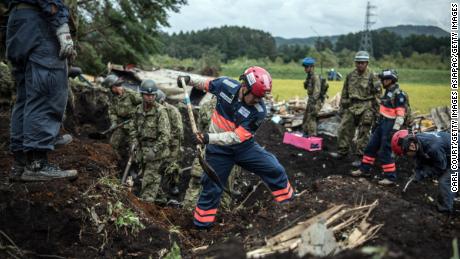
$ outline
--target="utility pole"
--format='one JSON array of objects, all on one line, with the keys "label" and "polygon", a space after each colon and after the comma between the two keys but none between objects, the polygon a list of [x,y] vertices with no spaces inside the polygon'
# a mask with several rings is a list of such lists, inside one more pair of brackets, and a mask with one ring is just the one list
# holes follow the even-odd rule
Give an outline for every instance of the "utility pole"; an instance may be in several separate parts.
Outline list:
[{"label": "utility pole", "polygon": [[364,27],[364,31],[363,31],[361,40],[359,50],[364,50],[369,52],[370,56],[373,56],[373,48],[371,32],[371,25],[375,24],[375,21],[371,21],[371,17],[376,15],[371,10],[376,8],[376,6],[372,5],[371,4],[369,0],[367,3],[365,19]]},{"label": "utility pole", "polygon": [[[319,75],[322,75],[323,71],[323,64],[324,56],[322,52],[318,49],[317,50],[321,57],[320,62],[320,70],[321,74]],[[317,40],[318,46],[320,42],[321,44],[321,37],[315,29],[311,26],[310,27],[312,30],[317,36]]]}]

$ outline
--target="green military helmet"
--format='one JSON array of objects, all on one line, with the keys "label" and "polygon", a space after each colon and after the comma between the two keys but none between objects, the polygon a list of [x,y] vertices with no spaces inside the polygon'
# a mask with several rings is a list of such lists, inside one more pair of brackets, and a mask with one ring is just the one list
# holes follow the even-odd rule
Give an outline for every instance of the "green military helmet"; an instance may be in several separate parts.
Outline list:
[{"label": "green military helmet", "polygon": [[366,51],[358,51],[355,56],[354,61],[357,62],[368,62],[369,60],[369,53]]},{"label": "green military helmet", "polygon": [[165,93],[162,90],[158,89],[157,94],[156,100],[159,102],[161,102],[165,101],[166,97]]},{"label": "green military helmet", "polygon": [[107,76],[102,83],[102,86],[109,88],[115,85],[117,85],[121,84],[121,81],[119,77],[113,74],[111,74]]},{"label": "green military helmet", "polygon": [[160,90],[156,87],[156,83],[153,80],[149,79],[142,81],[140,88],[140,93],[143,94],[148,94],[152,95],[154,94],[158,94],[158,90]]}]

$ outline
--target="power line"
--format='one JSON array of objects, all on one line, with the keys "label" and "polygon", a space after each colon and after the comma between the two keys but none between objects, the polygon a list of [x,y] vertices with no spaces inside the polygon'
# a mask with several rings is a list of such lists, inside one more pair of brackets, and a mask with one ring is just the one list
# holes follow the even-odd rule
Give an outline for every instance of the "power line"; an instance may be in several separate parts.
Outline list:
[{"label": "power line", "polygon": [[373,56],[373,48],[371,30],[371,26],[376,23],[372,19],[371,21],[371,17],[376,15],[371,11],[377,7],[375,5],[371,5],[370,1],[367,2],[367,3],[365,19],[364,28],[361,39],[360,44],[359,50],[364,50],[369,52],[370,56]]}]

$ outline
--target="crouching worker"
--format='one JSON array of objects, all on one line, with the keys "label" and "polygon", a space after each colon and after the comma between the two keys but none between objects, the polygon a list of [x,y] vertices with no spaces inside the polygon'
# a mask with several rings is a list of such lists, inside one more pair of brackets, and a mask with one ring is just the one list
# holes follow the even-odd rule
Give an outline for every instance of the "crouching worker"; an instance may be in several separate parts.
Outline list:
[{"label": "crouching worker", "polygon": [[[211,123],[209,127],[209,133],[197,133],[194,137],[196,144],[206,144],[206,161],[216,172],[221,182],[225,187],[229,174],[235,164],[260,176],[271,190],[275,200],[280,203],[290,201],[294,196],[294,191],[289,182],[285,170],[273,154],[268,152],[255,142],[254,135],[266,116],[266,109],[263,99],[265,95],[272,90],[272,80],[270,75],[264,68],[254,66],[247,68],[240,77],[241,83],[225,76],[212,80],[191,80],[189,76],[178,76],[179,87],[183,78],[187,84],[191,85],[197,89],[209,92],[217,97],[217,104],[211,118]],[[194,224],[201,229],[211,227],[215,219],[223,190],[204,173],[201,182],[203,187],[194,214]]]},{"label": "crouching worker", "polygon": [[414,157],[416,161],[415,176],[415,180],[418,181],[428,177],[439,177],[439,189],[437,206],[438,212],[452,213],[454,198],[458,193],[452,191],[451,182],[451,177],[455,174],[451,167],[451,140],[449,132],[423,133],[409,134],[407,130],[402,130],[395,133],[392,138],[391,143],[392,149],[395,154],[402,156]]}]

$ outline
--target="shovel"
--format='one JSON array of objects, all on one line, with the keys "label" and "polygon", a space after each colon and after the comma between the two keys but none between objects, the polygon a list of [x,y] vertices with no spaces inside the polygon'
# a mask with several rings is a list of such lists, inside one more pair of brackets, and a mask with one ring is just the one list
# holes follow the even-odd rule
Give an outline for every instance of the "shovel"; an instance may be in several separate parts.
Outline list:
[{"label": "shovel", "polygon": [[[224,191],[232,195],[233,193],[231,192],[225,187],[223,185],[214,169],[210,166],[204,158],[204,154],[202,145],[197,144],[196,147],[198,152],[198,156],[199,162],[204,171],[211,180],[216,184]],[[184,100],[186,105],[193,134],[195,134],[198,132],[194,117],[190,99],[188,92],[187,92],[185,80],[181,77],[181,82],[184,93]]]},{"label": "shovel", "polygon": [[411,183],[415,181],[416,177],[416,173],[414,171],[413,173],[408,180],[405,185],[402,191],[403,194],[406,193],[408,188],[411,184]]}]

